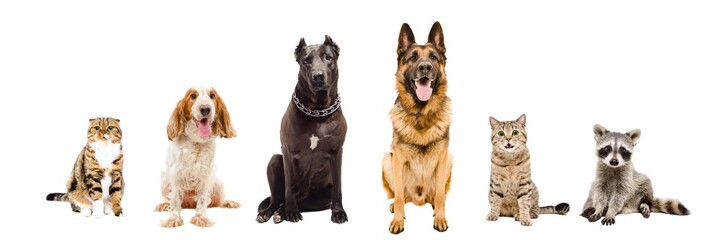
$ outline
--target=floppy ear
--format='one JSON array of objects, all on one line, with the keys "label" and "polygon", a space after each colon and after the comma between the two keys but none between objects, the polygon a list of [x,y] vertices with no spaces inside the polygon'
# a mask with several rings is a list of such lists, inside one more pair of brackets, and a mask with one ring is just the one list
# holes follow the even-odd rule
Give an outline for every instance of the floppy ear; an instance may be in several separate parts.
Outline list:
[{"label": "floppy ear", "polygon": [[212,128],[214,136],[215,134],[223,138],[231,138],[236,137],[236,133],[232,126],[229,113],[224,102],[217,92],[214,99],[216,114],[214,122]]},{"label": "floppy ear", "polygon": [[183,132],[187,114],[185,109],[186,97],[181,100],[179,100],[175,108],[170,117],[167,127],[167,136],[169,140],[173,140],[177,136]]},{"label": "floppy ear", "polygon": [[594,134],[595,132],[595,137],[594,137],[597,142],[599,142],[603,136],[610,132],[606,128],[599,124],[595,124],[593,128]]},{"label": "floppy ear", "polygon": [[491,127],[492,130],[496,128],[495,127],[499,124],[499,121],[493,117],[491,116],[490,115],[489,120]]},{"label": "floppy ear", "polygon": [[407,23],[403,23],[403,24],[400,31],[398,49],[397,48],[398,59],[408,50],[413,43],[415,43],[415,38],[413,33],[410,27]]},{"label": "floppy ear", "polygon": [[631,139],[633,145],[636,145],[638,139],[641,135],[641,133],[640,129],[635,129],[630,131],[624,134]]},{"label": "floppy ear", "polygon": [[439,22],[436,21],[433,25],[431,29],[429,34],[428,41],[430,43],[434,46],[439,49],[440,52],[444,54],[446,50],[444,43],[444,39],[443,32],[442,28]]},{"label": "floppy ear", "polygon": [[522,114],[516,121],[520,124],[525,128],[526,122],[526,115],[524,114]]},{"label": "floppy ear", "polygon": [[324,44],[331,46],[332,49],[337,56],[339,56],[340,49],[338,45],[333,41],[329,35],[325,35],[325,39]]},{"label": "floppy ear", "polygon": [[304,38],[301,38],[296,48],[294,53],[296,61],[299,62],[301,53],[304,47],[307,46],[305,41]]}]

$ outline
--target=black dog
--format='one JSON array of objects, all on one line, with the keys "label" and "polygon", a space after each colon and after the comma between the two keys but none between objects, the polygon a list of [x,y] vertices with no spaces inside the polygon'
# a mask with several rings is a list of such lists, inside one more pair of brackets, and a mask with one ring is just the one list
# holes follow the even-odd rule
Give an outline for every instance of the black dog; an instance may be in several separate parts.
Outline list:
[{"label": "black dog", "polygon": [[282,120],[280,133],[282,154],[273,155],[267,167],[267,174],[271,195],[260,203],[256,220],[261,223],[268,221],[273,214],[275,223],[286,221],[297,222],[302,220],[301,212],[331,209],[332,213],[331,220],[335,223],[345,223],[348,219],[342,204],[341,181],[342,148],[345,140],[347,125],[340,106],[340,100],[337,89],[338,75],[337,61],[339,54],[339,47],[329,36],[325,36],[324,44],[307,46],[303,37],[295,50],[295,57],[300,67],[297,84],[292,99]]}]

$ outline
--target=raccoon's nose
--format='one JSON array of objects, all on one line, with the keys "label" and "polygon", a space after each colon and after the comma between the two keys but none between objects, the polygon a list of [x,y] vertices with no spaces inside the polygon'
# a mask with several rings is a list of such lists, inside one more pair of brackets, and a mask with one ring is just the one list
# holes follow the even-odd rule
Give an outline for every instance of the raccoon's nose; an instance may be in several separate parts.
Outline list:
[{"label": "raccoon's nose", "polygon": [[619,163],[617,159],[614,158],[610,160],[610,164],[613,166],[618,166],[618,162]]}]

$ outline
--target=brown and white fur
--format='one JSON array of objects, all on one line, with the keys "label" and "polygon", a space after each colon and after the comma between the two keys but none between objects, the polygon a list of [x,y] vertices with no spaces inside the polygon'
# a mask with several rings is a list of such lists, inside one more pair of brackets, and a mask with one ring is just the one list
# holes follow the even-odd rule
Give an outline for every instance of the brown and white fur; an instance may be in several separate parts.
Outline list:
[{"label": "brown and white fur", "polygon": [[606,226],[615,224],[615,215],[639,212],[645,218],[649,218],[651,212],[657,212],[675,215],[687,215],[691,213],[679,200],[654,198],[651,181],[647,176],[635,170],[634,166],[631,160],[633,150],[642,132],[638,128],[625,133],[613,132],[596,123],[593,129],[595,134],[597,163],[596,176],[591,186],[589,195],[583,208],[582,217],[587,218],[591,223],[603,218],[601,223]]},{"label": "brown and white fur", "polygon": [[166,171],[162,172],[161,181],[162,194],[165,201],[157,205],[155,211],[170,211],[169,218],[161,223],[161,227],[177,227],[183,224],[180,214],[181,208],[196,208],[196,214],[191,220],[192,224],[202,227],[212,226],[214,222],[207,218],[206,209],[210,207],[239,208],[239,203],[225,199],[222,181],[216,178],[214,157],[215,158],[216,138],[231,138],[236,137],[236,133],[232,126],[229,114],[224,102],[215,89],[211,88],[194,87],[188,90],[183,98],[177,104],[169,120],[167,128],[167,134],[171,143],[168,149],[166,164]]}]

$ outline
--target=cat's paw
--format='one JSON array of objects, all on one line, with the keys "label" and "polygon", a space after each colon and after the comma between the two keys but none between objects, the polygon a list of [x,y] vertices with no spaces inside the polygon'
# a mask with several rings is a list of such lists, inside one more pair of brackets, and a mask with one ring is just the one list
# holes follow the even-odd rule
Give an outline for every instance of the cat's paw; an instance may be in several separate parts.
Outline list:
[{"label": "cat's paw", "polygon": [[161,222],[161,227],[170,228],[178,227],[183,225],[183,221],[180,217],[176,216],[177,217],[170,217],[166,220]]},{"label": "cat's paw", "polygon": [[214,225],[214,222],[206,217],[204,216],[199,215],[195,215],[193,218],[192,216],[191,223],[194,225],[201,227],[210,227]]},{"label": "cat's paw", "polygon": [[533,222],[530,218],[524,218],[517,220],[522,224],[520,225],[526,226],[530,226],[534,223]]},{"label": "cat's paw", "polygon": [[91,208],[90,208],[85,207],[81,208],[80,212],[83,217],[88,217],[92,215],[93,211]]},{"label": "cat's paw", "polygon": [[491,212],[487,215],[486,220],[491,221],[495,221],[499,218],[499,214],[497,213]]},{"label": "cat's paw", "polygon": [[601,221],[602,225],[609,226],[614,224],[615,222],[614,218],[608,218],[606,217]]},{"label": "cat's paw", "polygon": [[108,215],[113,212],[113,210],[110,204],[106,204],[108,205],[104,205],[103,213],[106,215]]}]

